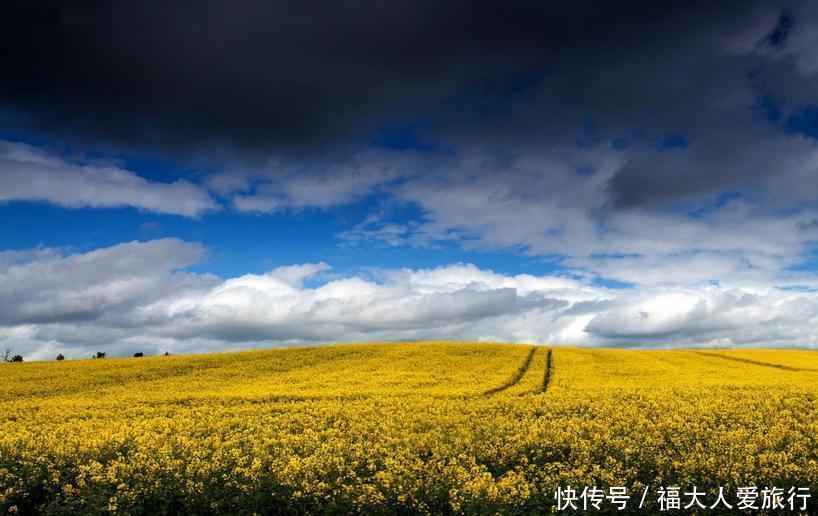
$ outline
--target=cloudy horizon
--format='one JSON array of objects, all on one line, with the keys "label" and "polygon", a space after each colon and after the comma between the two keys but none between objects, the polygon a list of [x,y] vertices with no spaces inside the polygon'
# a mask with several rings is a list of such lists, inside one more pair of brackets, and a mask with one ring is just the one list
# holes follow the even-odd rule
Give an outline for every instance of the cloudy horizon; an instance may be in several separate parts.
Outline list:
[{"label": "cloudy horizon", "polygon": [[15,0],[0,7],[0,345],[32,359],[87,357],[92,353],[187,353],[340,342],[452,339],[614,347],[818,347],[818,5],[806,1],[552,4],[537,2],[361,2],[310,7],[299,2],[114,2]]}]

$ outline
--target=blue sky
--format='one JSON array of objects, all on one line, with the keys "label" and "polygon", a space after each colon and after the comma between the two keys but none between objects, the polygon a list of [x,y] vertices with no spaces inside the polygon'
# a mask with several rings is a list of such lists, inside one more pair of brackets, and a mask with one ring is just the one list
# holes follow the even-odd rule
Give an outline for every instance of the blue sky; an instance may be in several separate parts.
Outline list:
[{"label": "blue sky", "polygon": [[191,270],[231,277],[248,273],[261,273],[277,266],[316,261],[331,261],[339,271],[353,272],[365,268],[435,267],[455,262],[470,262],[500,272],[542,274],[560,269],[556,258],[523,256],[512,251],[470,251],[453,244],[441,244],[432,249],[378,245],[361,247],[350,245],[337,236],[363,218],[374,201],[364,201],[359,205],[334,209],[328,212],[311,209],[300,213],[283,213],[263,216],[225,211],[203,215],[195,219],[148,213],[132,208],[93,209],[89,208],[67,209],[39,202],[13,202],[0,205],[0,239],[5,250],[51,247],[65,248],[75,252],[82,252],[130,241],[175,237],[205,243],[211,250],[210,256]]},{"label": "blue sky", "polygon": [[329,6],[315,13],[299,2],[240,0],[241,9],[212,3],[192,12],[187,4],[109,2],[80,9],[72,3],[15,3],[0,24],[0,64],[0,344],[39,360],[59,353],[79,358],[104,347],[111,354],[207,351],[345,341],[448,339],[639,347],[818,346],[818,115],[818,9],[810,2],[711,2],[558,8],[538,2]]},{"label": "blue sky", "polygon": [[[126,206],[107,208],[67,208],[41,201],[11,201],[0,204],[0,242],[5,250],[45,247],[63,248],[75,252],[85,252],[123,242],[173,237],[204,243],[210,250],[208,256],[190,270],[229,278],[248,273],[259,274],[277,266],[328,260],[339,273],[353,273],[372,268],[430,268],[458,262],[471,263],[503,273],[549,274],[562,269],[559,256],[528,256],[514,249],[468,249],[455,243],[437,242],[428,246],[392,246],[376,242],[359,245],[343,239],[343,233],[365,220],[370,213],[383,209],[389,193],[368,195],[357,201],[324,209],[308,207],[263,214],[241,212],[231,207],[228,199],[218,199],[218,209],[189,217],[159,213]],[[195,177],[196,173],[166,160],[145,157],[139,158],[90,152],[79,163],[102,159],[119,163],[121,168],[152,182],[171,183],[181,177]],[[378,134],[390,134],[373,141],[373,146],[399,151],[418,146],[413,133],[401,127],[393,133],[385,129]],[[390,221],[401,224],[423,216],[414,205],[387,207]],[[7,141],[30,145],[34,142],[6,135]],[[71,156],[71,148],[65,148],[63,154]]]}]

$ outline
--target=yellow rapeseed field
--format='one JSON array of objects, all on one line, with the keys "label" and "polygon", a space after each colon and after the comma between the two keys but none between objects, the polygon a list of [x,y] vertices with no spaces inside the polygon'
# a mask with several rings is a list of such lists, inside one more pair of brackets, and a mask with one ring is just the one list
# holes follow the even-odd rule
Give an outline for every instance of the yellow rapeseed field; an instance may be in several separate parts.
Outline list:
[{"label": "yellow rapeseed field", "polygon": [[804,487],[818,497],[818,351],[638,351],[539,347],[497,344],[420,343],[346,345],[208,355],[0,364],[0,512],[247,513],[371,512],[378,513],[489,513],[550,512],[556,509],[555,491],[564,486],[626,487],[638,499],[645,488],[676,486],[706,490],[752,486]]}]

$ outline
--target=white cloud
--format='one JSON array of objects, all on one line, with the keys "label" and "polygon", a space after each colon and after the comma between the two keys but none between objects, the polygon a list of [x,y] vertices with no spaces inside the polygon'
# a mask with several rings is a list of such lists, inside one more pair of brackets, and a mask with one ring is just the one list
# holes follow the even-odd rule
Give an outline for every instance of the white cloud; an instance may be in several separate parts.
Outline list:
[{"label": "white cloud", "polygon": [[21,200],[26,201],[46,202],[69,208],[90,207],[97,208],[132,207],[148,211],[194,217],[208,211],[217,209],[218,205],[204,189],[188,181],[181,179],[171,183],[149,181],[131,172],[115,166],[90,164],[79,165],[26,144],[0,141],[0,202]]},{"label": "white cloud", "polygon": [[348,154],[338,157],[327,151],[328,157],[323,156],[307,163],[271,161],[262,167],[242,172],[223,173],[209,177],[208,182],[226,195],[232,193],[233,206],[240,212],[270,213],[283,210],[311,208],[327,208],[352,203],[372,194],[374,190],[406,173],[406,168],[411,166],[409,156],[403,155],[398,158],[392,153],[368,150]]},{"label": "white cloud", "polygon": [[[716,193],[664,207],[642,206],[616,210],[609,205],[612,180],[629,163],[640,156],[640,149],[619,150],[600,144],[589,150],[573,145],[523,149],[501,158],[476,148],[453,156],[430,158],[422,174],[411,175],[393,189],[396,202],[417,208],[419,217],[390,220],[388,212],[370,215],[363,223],[338,235],[350,246],[380,245],[431,247],[448,243],[475,250],[500,249],[531,255],[564,257],[567,266],[580,268],[605,278],[646,285],[669,284],[683,285],[713,281],[739,286],[783,282],[789,267],[803,261],[818,236],[818,209],[806,200],[816,197],[809,180],[818,168],[816,144],[797,135],[767,144],[754,143],[753,155],[729,166],[739,169],[757,167],[778,172],[744,193],[720,198]],[[696,167],[680,158],[673,166],[681,170]],[[659,167],[653,175],[674,175]],[[712,165],[722,167],[723,160]]]},{"label": "white cloud", "polygon": [[179,295],[189,288],[208,283],[208,276],[194,275],[176,271],[199,261],[205,254],[203,246],[174,239],[162,239],[145,243],[131,242],[89,252],[65,255],[54,249],[41,249],[28,252],[0,252],[0,324],[11,326],[31,324],[103,322],[112,315],[140,309],[146,301],[167,299],[168,296]]},{"label": "white cloud", "polygon": [[630,289],[606,289],[582,280],[556,276],[504,275],[463,263],[430,269],[403,269],[344,276],[329,273],[328,264],[303,264],[276,268],[264,274],[249,274],[228,280],[183,270],[203,258],[205,251],[201,245],[173,239],[131,242],[89,252],[68,254],[58,249],[0,252],[0,348],[9,347],[31,359],[49,359],[61,352],[70,357],[84,357],[99,349],[118,356],[136,352],[198,352],[312,343],[428,339],[487,340],[566,345],[687,346],[723,344],[818,346],[818,293],[810,291],[785,291],[769,286],[734,288],[712,285],[690,286],[640,286]]}]

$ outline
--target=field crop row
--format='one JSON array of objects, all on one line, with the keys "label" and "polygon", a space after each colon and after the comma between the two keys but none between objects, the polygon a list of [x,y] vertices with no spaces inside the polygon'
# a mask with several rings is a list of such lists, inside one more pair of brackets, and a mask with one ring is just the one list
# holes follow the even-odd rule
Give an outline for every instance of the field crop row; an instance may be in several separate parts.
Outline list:
[{"label": "field crop row", "polygon": [[554,507],[554,491],[561,486],[626,486],[630,489],[676,485],[710,490],[717,486],[802,486],[818,493],[818,375],[814,355],[784,351],[746,352],[644,351],[556,348],[493,344],[424,343],[335,346],[201,356],[0,365],[0,511],[154,513],[158,512],[233,513],[379,512],[442,513],[550,512]]}]

